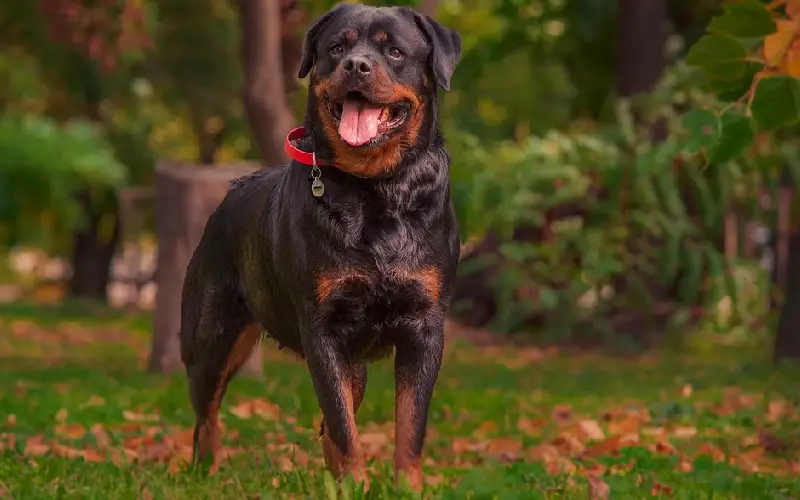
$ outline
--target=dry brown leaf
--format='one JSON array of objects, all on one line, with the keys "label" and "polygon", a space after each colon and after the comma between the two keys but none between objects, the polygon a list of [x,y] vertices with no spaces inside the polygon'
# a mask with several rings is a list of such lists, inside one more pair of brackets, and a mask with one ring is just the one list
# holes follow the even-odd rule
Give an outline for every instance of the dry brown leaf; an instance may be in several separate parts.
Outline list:
[{"label": "dry brown leaf", "polygon": [[27,439],[26,442],[23,454],[27,456],[40,456],[52,450],[52,446],[44,442],[44,436],[40,434],[40,435],[33,436]]},{"label": "dry brown leaf", "polygon": [[97,450],[91,449],[86,449],[82,451],[82,456],[85,461],[88,462],[98,463],[103,462],[107,459],[105,456]]},{"label": "dry brown leaf", "polygon": [[550,461],[558,459],[560,456],[560,452],[556,446],[549,444],[540,444],[540,445],[530,448],[528,454],[529,459],[535,461]]},{"label": "dry brown leaf", "polygon": [[593,420],[581,420],[578,426],[585,439],[590,440],[601,440],[605,438],[605,434],[599,425],[597,421]]},{"label": "dry brown leaf", "polygon": [[629,415],[617,421],[613,419],[608,425],[609,433],[613,435],[617,435],[634,434],[639,432],[640,421],[636,416]]},{"label": "dry brown leaf", "polygon": [[677,450],[668,440],[664,439],[659,439],[653,446],[653,451],[657,453],[664,454],[677,454]]},{"label": "dry brown leaf", "polygon": [[551,475],[571,474],[576,472],[577,468],[575,464],[571,461],[567,459],[560,457],[554,460],[546,461],[545,466],[546,472]]},{"label": "dry brown leaf", "polygon": [[383,432],[364,432],[359,435],[359,439],[362,445],[366,447],[373,447],[377,448],[381,447],[386,446],[390,443],[390,436]]},{"label": "dry brown leaf", "polygon": [[586,456],[594,458],[604,455],[609,455],[618,453],[621,448],[636,445],[639,440],[638,434],[628,434],[624,435],[614,435],[603,441],[594,444],[586,450]]},{"label": "dry brown leaf", "polygon": [[543,419],[526,419],[520,418],[517,422],[516,426],[517,430],[533,436],[537,436],[541,434],[543,428],[547,425],[547,421]]},{"label": "dry brown leaf", "polygon": [[651,495],[653,496],[666,495],[671,496],[674,492],[673,488],[663,483],[658,482],[654,482],[653,486],[651,489]]},{"label": "dry brown leaf", "polygon": [[570,422],[572,418],[572,409],[571,405],[565,404],[554,406],[551,417],[557,424],[562,425],[566,424]]},{"label": "dry brown leaf", "polygon": [[143,414],[125,410],[123,412],[123,417],[126,421],[133,422],[152,422],[159,421],[159,414]]},{"label": "dry brown leaf", "polygon": [[699,455],[707,455],[711,456],[713,460],[718,461],[725,461],[725,453],[720,449],[712,444],[708,443],[702,443],[699,447],[697,453]]},{"label": "dry brown leaf", "polygon": [[61,423],[65,422],[68,416],[68,410],[64,408],[62,408],[56,413],[55,418],[56,421]]},{"label": "dry brown leaf", "polygon": [[457,454],[461,454],[466,452],[471,451],[473,446],[471,442],[465,438],[454,438],[451,443],[451,450]]},{"label": "dry brown leaf", "polygon": [[604,500],[609,498],[610,492],[610,486],[603,481],[599,477],[593,476],[588,476],[589,492],[589,498],[592,500]]},{"label": "dry brown leaf", "polygon": [[585,445],[575,436],[570,433],[561,433],[556,438],[551,441],[551,444],[557,447],[561,455],[572,456],[577,456],[583,453],[586,449]]},{"label": "dry brown leaf", "polygon": [[786,400],[773,400],[768,403],[767,410],[767,421],[773,423],[784,418],[789,415],[790,411],[789,404]]},{"label": "dry brown leaf", "polygon": [[681,459],[677,467],[679,471],[687,473],[693,471],[694,469],[693,462],[684,458],[685,459]]},{"label": "dry brown leaf", "polygon": [[493,459],[502,460],[515,460],[518,458],[523,446],[522,442],[513,439],[500,437],[489,440],[485,453]]},{"label": "dry brown leaf", "polygon": [[105,399],[101,397],[96,395],[93,395],[81,406],[85,408],[90,407],[105,406]]},{"label": "dry brown leaf", "polygon": [[67,439],[78,439],[82,438],[86,434],[86,430],[84,426],[80,424],[76,423],[59,423],[54,429],[56,434],[60,437]]},{"label": "dry brown leaf", "polygon": [[696,427],[690,426],[680,426],[682,427],[677,427],[672,430],[672,434],[675,438],[684,439],[695,437],[698,433]]},{"label": "dry brown leaf", "polygon": [[475,434],[478,436],[484,437],[489,435],[495,433],[497,429],[497,423],[490,421],[484,421],[476,431]]}]

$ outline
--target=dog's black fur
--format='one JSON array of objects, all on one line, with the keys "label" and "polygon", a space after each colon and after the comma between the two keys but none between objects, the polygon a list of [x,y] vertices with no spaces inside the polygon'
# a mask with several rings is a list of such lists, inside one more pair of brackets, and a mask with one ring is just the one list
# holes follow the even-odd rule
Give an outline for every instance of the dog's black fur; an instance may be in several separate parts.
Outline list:
[{"label": "dog's black fur", "polygon": [[[320,166],[326,192],[318,199],[311,194],[310,166],[294,162],[288,166],[265,169],[235,181],[226,197],[210,219],[189,266],[183,289],[181,347],[190,383],[190,398],[198,419],[195,434],[195,461],[219,450],[218,409],[228,382],[254,348],[262,331],[306,360],[323,415],[323,445],[327,463],[337,474],[352,473],[358,480],[366,480],[353,417],[365,393],[366,362],[388,355],[394,346],[397,393],[395,468],[417,488],[421,485],[420,461],[429,403],[442,358],[444,321],[459,256],[459,236],[449,191],[449,161],[437,120],[437,85],[447,90],[462,46],[458,34],[407,8],[381,8],[341,4],[317,20],[308,30],[299,77],[311,74],[305,126],[309,136],[297,146],[336,166]],[[392,106],[392,116],[404,117],[402,125],[361,147],[348,146],[337,134],[336,105],[353,90],[369,101]],[[370,64],[371,72],[347,72],[353,61]]]}]

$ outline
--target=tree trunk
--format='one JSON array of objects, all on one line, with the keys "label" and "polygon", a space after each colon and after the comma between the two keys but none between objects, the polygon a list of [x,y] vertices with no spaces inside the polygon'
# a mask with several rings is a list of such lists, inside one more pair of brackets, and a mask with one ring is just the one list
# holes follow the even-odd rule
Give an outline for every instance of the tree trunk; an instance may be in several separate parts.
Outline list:
[{"label": "tree trunk", "polygon": [[83,224],[73,232],[72,276],[69,283],[69,292],[73,297],[90,299],[105,303],[107,297],[107,289],[110,279],[111,265],[120,237],[120,227],[118,210],[106,211],[98,213],[93,209],[89,192],[85,191],[76,196],[84,217]]},{"label": "tree trunk", "polygon": [[771,302],[773,306],[780,302],[780,312],[774,348],[774,360],[779,361],[785,359],[800,360],[800,232],[791,230],[791,208],[794,196],[794,181],[788,169],[784,168],[781,177],[777,203],[777,231],[773,231],[773,283],[776,287],[782,300]]},{"label": "tree trunk", "polygon": [[281,54],[281,15],[279,3],[275,0],[238,0],[240,24],[242,29],[242,55],[245,78],[243,100],[254,138],[267,165],[274,166],[286,163],[288,159],[283,150],[283,142],[289,130],[295,126],[295,120],[288,106],[284,85],[283,64]]},{"label": "tree trunk", "polygon": [[789,245],[786,286],[783,304],[780,311],[777,333],[774,348],[774,359],[778,361],[786,359],[800,360],[800,232],[796,232],[791,236]]},{"label": "tree trunk", "polygon": [[[230,181],[235,178],[252,172],[258,168],[253,165],[227,166],[223,168],[203,167],[165,162],[161,162],[156,169],[156,230],[158,241],[158,255],[156,279],[158,289],[151,354],[149,365],[151,371],[166,373],[178,370],[182,367],[178,336],[181,320],[181,294],[187,266],[194,251],[199,242],[208,219],[227,193]],[[260,351],[258,348],[242,369],[247,374],[258,376],[262,370]]]},{"label": "tree trunk", "polygon": [[626,97],[651,90],[660,78],[664,67],[664,49],[666,40],[667,6],[666,0],[619,0],[618,6],[617,45],[617,88],[619,96]]},{"label": "tree trunk", "polygon": [[287,96],[299,88],[296,76],[299,70],[302,51],[303,37],[303,31],[308,23],[305,11],[301,8],[296,0],[282,0],[280,8],[281,14],[281,56],[283,75],[284,91]]}]

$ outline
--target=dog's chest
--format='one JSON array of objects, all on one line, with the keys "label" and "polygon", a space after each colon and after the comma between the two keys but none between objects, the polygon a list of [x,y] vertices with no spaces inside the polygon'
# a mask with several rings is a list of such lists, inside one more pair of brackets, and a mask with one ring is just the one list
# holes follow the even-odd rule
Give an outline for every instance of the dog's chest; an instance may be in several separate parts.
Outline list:
[{"label": "dog's chest", "polygon": [[322,272],[317,284],[317,292],[327,329],[343,342],[354,356],[368,359],[380,357],[390,352],[398,336],[413,333],[428,315],[436,313],[440,307],[439,300],[442,287],[442,272],[434,262],[436,238],[428,240],[405,220],[397,220],[383,225],[381,229],[369,234],[365,245],[357,249],[359,257]]}]

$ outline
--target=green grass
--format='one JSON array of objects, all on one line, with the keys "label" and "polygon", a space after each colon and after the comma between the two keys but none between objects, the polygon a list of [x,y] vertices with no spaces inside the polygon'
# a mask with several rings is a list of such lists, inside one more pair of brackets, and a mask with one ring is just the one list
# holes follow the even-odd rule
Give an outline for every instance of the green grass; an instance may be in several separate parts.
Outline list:
[{"label": "green grass", "polygon": [[[632,360],[585,355],[551,355],[537,361],[522,349],[478,349],[458,343],[448,349],[431,408],[424,471],[429,481],[422,497],[443,499],[588,498],[588,474],[598,475],[616,498],[800,498],[797,445],[800,441],[798,368],[777,368],[732,348],[699,358],[668,352]],[[43,310],[22,305],[0,308],[0,498],[79,498],[83,499],[170,498],[336,498],[337,486],[323,468],[316,434],[319,412],[306,371],[300,363],[267,347],[264,382],[237,378],[230,386],[223,409],[226,448],[235,452],[216,476],[207,477],[183,469],[193,417],[188,403],[185,376],[164,377],[143,372],[149,345],[147,317],[103,313],[90,318],[69,308]],[[366,498],[415,498],[411,492],[394,491],[391,472],[393,401],[391,362],[371,365],[366,398],[357,418],[370,462],[372,487]],[[240,418],[242,404],[254,401],[276,405],[277,414]],[[351,483],[338,487],[339,498],[364,498]],[[593,440],[579,429],[601,429],[603,436]],[[63,457],[87,450],[89,459]],[[638,440],[630,446],[619,446],[622,441]]]}]

